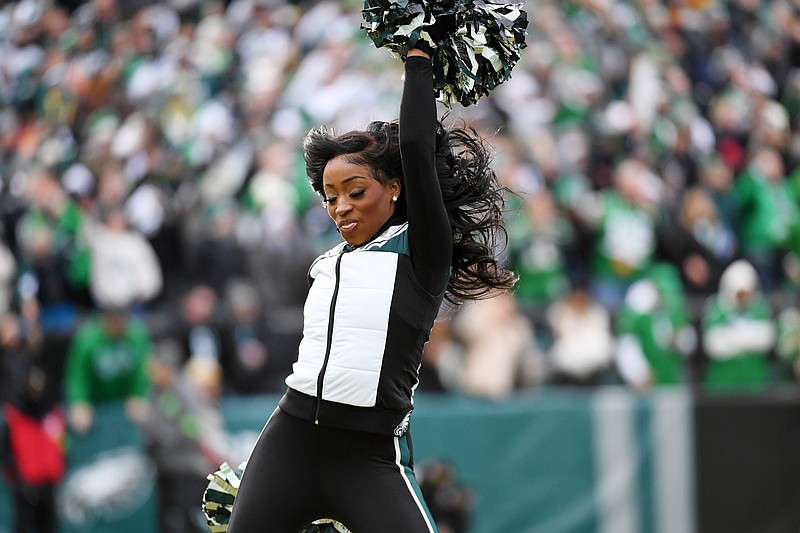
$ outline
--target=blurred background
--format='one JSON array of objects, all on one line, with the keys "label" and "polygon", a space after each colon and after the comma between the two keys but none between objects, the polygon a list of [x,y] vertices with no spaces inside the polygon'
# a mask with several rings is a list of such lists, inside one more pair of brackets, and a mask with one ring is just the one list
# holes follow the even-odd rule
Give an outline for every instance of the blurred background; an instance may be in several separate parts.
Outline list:
[{"label": "blurred background", "polygon": [[[494,168],[505,187],[508,240],[502,260],[521,277],[514,293],[442,311],[426,349],[412,431],[422,487],[442,533],[692,532],[795,533],[800,529],[800,301],[800,0],[527,0],[528,44],[510,79],[474,106],[438,109],[446,122],[467,121],[495,148]],[[358,1],[296,0],[98,0],[86,1],[25,0],[0,4],[0,336],[3,419],[0,531],[206,532],[200,506],[206,476],[223,461],[242,462],[282,392],[300,337],[308,264],[340,238],[305,178],[301,149],[305,131],[322,123],[342,131],[397,117],[403,65],[365,37]]]}]

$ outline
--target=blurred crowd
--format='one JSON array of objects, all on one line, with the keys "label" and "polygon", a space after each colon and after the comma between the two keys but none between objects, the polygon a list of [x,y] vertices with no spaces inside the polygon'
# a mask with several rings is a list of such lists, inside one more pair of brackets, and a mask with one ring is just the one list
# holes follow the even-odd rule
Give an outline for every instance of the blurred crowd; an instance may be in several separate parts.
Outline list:
[{"label": "blurred crowd", "polygon": [[[161,482],[180,483],[185,472],[205,472],[225,456],[213,427],[221,427],[214,406],[221,396],[280,392],[295,357],[310,260],[339,240],[337,232],[306,182],[301,151],[304,132],[321,123],[341,131],[397,117],[402,64],[370,43],[361,27],[360,3],[350,0],[89,0],[21,0],[0,6],[0,340],[8,419],[20,411],[40,420],[53,415],[80,433],[91,430],[93,404],[124,399],[128,415],[146,430],[155,457],[178,468]],[[495,397],[538,387],[625,384],[643,392],[662,384],[687,383],[710,390],[762,390],[800,380],[800,0],[527,0],[528,44],[510,79],[473,107],[440,108],[445,121],[466,121],[495,147],[495,171],[508,189],[506,262],[520,277],[515,293],[443,311],[427,346],[420,389]],[[37,480],[59,478],[58,461]],[[179,452],[202,439],[196,458]]]}]

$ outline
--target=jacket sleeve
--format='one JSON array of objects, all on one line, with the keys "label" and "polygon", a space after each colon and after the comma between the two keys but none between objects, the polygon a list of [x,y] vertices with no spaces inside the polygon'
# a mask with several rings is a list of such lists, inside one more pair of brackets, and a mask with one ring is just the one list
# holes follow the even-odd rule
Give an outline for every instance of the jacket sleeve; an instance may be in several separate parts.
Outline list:
[{"label": "jacket sleeve", "polygon": [[436,107],[434,95],[431,60],[423,57],[413,56],[407,58],[405,64],[405,79],[400,111],[399,132],[408,220],[411,257],[415,273],[422,286],[432,294],[438,295],[446,288],[452,256],[453,237],[435,167],[435,146],[437,122]]}]

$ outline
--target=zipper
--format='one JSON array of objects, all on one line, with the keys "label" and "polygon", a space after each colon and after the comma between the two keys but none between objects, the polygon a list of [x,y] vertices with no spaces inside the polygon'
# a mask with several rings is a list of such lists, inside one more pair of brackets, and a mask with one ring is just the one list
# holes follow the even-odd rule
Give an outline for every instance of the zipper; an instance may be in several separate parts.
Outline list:
[{"label": "zipper", "polygon": [[322,366],[317,379],[317,393],[314,412],[314,424],[319,425],[319,420],[323,389],[323,382],[329,360],[332,347],[332,342],[335,310],[338,297],[340,282],[341,261],[344,254],[354,248],[345,245],[344,251],[337,257],[335,268],[335,284],[330,306],[329,311],[329,320],[328,325],[326,350]]}]

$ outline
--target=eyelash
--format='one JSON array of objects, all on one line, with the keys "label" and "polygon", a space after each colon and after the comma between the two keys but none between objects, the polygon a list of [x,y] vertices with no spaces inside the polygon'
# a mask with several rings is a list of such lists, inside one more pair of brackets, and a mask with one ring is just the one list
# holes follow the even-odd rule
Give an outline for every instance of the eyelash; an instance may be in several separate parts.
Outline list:
[{"label": "eyelash", "polygon": [[[352,192],[348,195],[352,198],[355,198],[364,194],[365,190],[364,189],[360,189]],[[338,197],[326,197],[328,198],[323,198],[323,202],[328,205],[330,205],[335,202]]]}]

